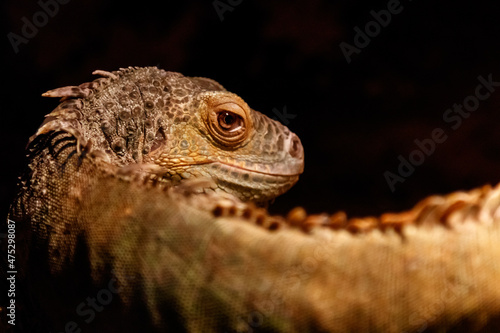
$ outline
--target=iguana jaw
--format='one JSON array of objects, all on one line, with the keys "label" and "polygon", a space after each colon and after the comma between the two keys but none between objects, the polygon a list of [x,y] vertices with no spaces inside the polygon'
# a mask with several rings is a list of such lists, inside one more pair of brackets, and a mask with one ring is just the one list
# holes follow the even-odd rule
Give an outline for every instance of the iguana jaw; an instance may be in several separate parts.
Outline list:
[{"label": "iguana jaw", "polygon": [[237,166],[224,163],[211,163],[212,173],[219,188],[223,190],[234,194],[244,201],[267,201],[272,199],[285,192],[293,186],[298,180],[300,174],[276,174],[241,168]]},{"label": "iguana jaw", "polygon": [[281,177],[285,178],[290,177],[298,177],[302,173],[302,169],[294,168],[297,170],[291,170],[287,168],[282,168],[282,165],[274,165],[256,164],[254,168],[246,168],[236,164],[220,162],[215,162],[211,164],[215,166],[220,166],[220,168],[229,168],[231,172],[241,173],[243,176],[245,173],[266,175],[272,177]]},{"label": "iguana jaw", "polygon": [[[298,163],[292,168],[284,169],[283,164],[271,165],[252,163],[230,159],[224,159],[224,162],[220,161],[209,161],[205,160],[192,163],[172,164],[163,166],[165,173],[161,175],[161,178],[176,181],[199,177],[211,178],[216,185],[215,189],[221,190],[235,195],[244,201],[254,201],[261,202],[271,200],[285,192],[293,186],[298,180],[303,168],[303,163]],[[157,169],[154,173],[158,173]]]}]

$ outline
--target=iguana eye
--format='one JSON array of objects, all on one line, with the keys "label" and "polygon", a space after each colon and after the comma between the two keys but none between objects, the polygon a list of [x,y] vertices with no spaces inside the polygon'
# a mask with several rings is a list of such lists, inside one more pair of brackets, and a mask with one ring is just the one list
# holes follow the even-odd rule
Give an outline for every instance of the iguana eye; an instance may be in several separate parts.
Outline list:
[{"label": "iguana eye", "polygon": [[218,124],[221,128],[222,129],[231,132],[238,131],[236,130],[240,129],[243,124],[243,122],[242,118],[238,115],[234,113],[227,111],[222,111],[218,113],[217,121],[218,119]]},{"label": "iguana eye", "polygon": [[215,141],[222,145],[230,148],[234,148],[243,142],[248,136],[251,125],[251,121],[249,115],[249,107],[244,103],[240,103],[237,99],[227,96],[216,98],[214,97],[208,101],[208,112],[207,123],[210,134]]}]

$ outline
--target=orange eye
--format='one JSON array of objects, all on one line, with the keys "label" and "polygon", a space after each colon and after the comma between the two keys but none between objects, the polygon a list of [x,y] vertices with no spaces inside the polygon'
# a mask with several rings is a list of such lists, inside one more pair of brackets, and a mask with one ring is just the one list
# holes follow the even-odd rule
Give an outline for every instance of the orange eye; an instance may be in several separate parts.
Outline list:
[{"label": "orange eye", "polygon": [[209,101],[208,106],[207,123],[209,131],[213,139],[220,144],[229,148],[236,148],[239,144],[243,143],[248,136],[252,125],[249,115],[249,110],[246,105],[231,97],[223,96],[225,97],[214,98]]},{"label": "orange eye", "polygon": [[227,111],[223,111],[219,112],[217,117],[218,125],[224,130],[230,132],[238,131],[243,125],[243,119],[238,115],[234,113]]}]

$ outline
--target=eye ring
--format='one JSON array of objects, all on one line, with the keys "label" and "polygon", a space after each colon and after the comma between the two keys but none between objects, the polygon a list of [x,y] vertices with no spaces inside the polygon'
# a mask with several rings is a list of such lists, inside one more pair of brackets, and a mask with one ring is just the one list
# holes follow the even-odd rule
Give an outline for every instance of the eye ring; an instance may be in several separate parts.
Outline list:
[{"label": "eye ring", "polygon": [[228,102],[219,103],[215,105],[209,103],[207,124],[210,134],[215,141],[224,146],[232,148],[242,143],[248,136],[248,131],[249,121],[248,112],[245,108],[234,101],[226,101]]}]

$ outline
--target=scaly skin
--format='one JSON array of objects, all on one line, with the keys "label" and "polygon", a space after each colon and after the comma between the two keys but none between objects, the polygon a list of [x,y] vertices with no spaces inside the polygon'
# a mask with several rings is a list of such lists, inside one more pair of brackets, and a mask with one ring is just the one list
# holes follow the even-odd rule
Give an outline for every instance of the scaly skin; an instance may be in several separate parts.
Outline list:
[{"label": "scaly skin", "polygon": [[298,180],[299,174],[303,172],[304,161],[303,149],[298,137],[284,126],[252,109],[238,96],[225,90],[221,85],[210,79],[185,77],[179,73],[167,72],[153,68],[130,68],[111,73],[100,71],[94,72],[107,76],[106,80],[99,80],[76,87],[65,87],[46,92],[44,96],[66,98],[64,102],[48,116],[50,121],[40,128],[37,134],[63,130],[74,134],[81,143],[92,142],[93,151],[102,151],[110,163],[120,166],[129,166],[153,174],[158,179],[176,182],[184,178],[205,177],[215,180],[216,188],[233,194],[244,200],[267,201],[285,192]]},{"label": "scaly skin", "polygon": [[[78,86],[53,90],[46,96],[67,96],[30,141],[28,170],[22,178],[8,217],[16,224],[16,327],[6,323],[6,299],[2,296],[0,331],[35,332],[282,332],[499,332],[500,320],[500,186],[429,197],[406,213],[349,219],[343,214],[307,216],[301,208],[293,210],[287,218],[272,216],[246,199],[259,201],[271,198],[290,187],[302,169],[302,147],[291,132],[248,108],[239,98],[225,91],[215,81],[187,77],[150,68],[103,73],[107,78]],[[265,155],[266,143],[281,153]],[[188,174],[190,178],[172,186]],[[188,105],[191,111],[180,116]],[[231,164],[231,172],[221,169]]]},{"label": "scaly skin", "polygon": [[[210,79],[185,77],[178,73],[168,72],[154,68],[129,68],[114,72],[95,71],[105,77],[77,86],[64,87],[46,92],[43,96],[62,97],[61,103],[46,119],[28,144],[29,160],[28,169],[20,180],[18,193],[11,207],[9,218],[16,223],[16,238],[19,251],[17,266],[22,267],[18,279],[19,291],[24,297],[18,296],[20,331],[26,330],[26,323],[41,325],[37,328],[29,327],[29,331],[59,330],[58,324],[64,324],[75,310],[70,303],[85,296],[71,297],[73,287],[63,286],[76,278],[60,279],[69,272],[84,272],[90,269],[91,273],[78,273],[81,290],[98,285],[102,278],[102,270],[109,266],[110,253],[121,253],[127,246],[115,248],[112,244],[105,254],[99,251],[100,245],[92,243],[100,237],[107,236],[105,244],[119,242],[120,236],[114,236],[105,232],[96,238],[89,235],[102,226],[121,225],[112,218],[128,212],[121,204],[113,206],[110,202],[127,202],[128,199],[111,196],[106,202],[93,202],[97,206],[105,204],[106,212],[97,209],[95,219],[87,220],[85,215],[99,190],[107,191],[107,184],[112,184],[111,192],[125,184],[134,187],[138,182],[143,190],[151,186],[168,188],[186,181],[195,183],[196,193],[213,194],[211,204],[226,200],[265,202],[288,190],[298,179],[303,170],[303,149],[298,137],[281,124],[253,110],[238,96],[225,90],[221,85]],[[167,197],[163,202],[165,211],[176,210],[176,203]],[[150,225],[161,229],[162,220],[148,222],[142,218],[137,225]],[[47,288],[34,286],[42,282],[55,288],[50,296],[43,293]],[[40,320],[32,320],[35,313],[44,313],[47,318]],[[138,194],[135,200],[144,196],[129,189],[124,195]],[[123,293],[123,301],[128,307],[131,303]],[[54,299],[53,308],[44,304]],[[81,251],[85,252],[83,262],[79,256]],[[70,314],[58,316],[69,308]],[[108,183],[110,177],[119,183]],[[96,200],[107,196],[104,192]]]}]

